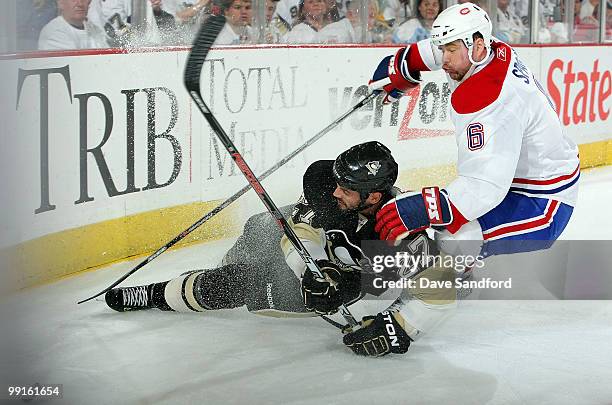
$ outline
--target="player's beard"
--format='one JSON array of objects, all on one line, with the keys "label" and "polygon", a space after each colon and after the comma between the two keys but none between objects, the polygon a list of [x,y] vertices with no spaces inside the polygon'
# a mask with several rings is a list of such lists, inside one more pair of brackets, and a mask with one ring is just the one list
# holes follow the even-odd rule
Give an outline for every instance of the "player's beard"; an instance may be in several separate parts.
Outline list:
[{"label": "player's beard", "polygon": [[367,203],[362,199],[361,198],[358,205],[353,207],[349,207],[343,202],[339,199],[336,199],[337,201],[338,208],[344,213],[348,214],[353,213],[357,213],[371,207],[374,204],[372,204]]}]

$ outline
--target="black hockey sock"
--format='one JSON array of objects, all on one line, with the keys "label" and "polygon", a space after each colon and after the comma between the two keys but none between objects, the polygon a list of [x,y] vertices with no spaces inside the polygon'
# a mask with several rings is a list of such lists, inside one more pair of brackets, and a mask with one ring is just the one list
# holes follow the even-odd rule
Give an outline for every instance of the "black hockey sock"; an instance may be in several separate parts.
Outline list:
[{"label": "black hockey sock", "polygon": [[245,305],[245,289],[248,287],[246,282],[245,271],[249,271],[248,267],[240,264],[229,264],[218,268],[205,271],[199,274],[194,284],[194,294],[197,300],[204,308],[211,309],[223,309],[236,308]]},{"label": "black hockey sock", "polygon": [[245,276],[245,266],[233,264],[209,270],[199,270],[185,273],[169,281],[149,285],[149,296],[153,306],[163,311],[191,312],[201,312],[210,310],[241,307],[246,303],[244,298],[246,285]]},{"label": "black hockey sock", "polygon": [[155,283],[150,286],[150,298],[153,306],[161,310],[166,311],[171,311],[173,310],[166,301],[165,296],[165,288],[169,281],[164,281],[166,282]]}]

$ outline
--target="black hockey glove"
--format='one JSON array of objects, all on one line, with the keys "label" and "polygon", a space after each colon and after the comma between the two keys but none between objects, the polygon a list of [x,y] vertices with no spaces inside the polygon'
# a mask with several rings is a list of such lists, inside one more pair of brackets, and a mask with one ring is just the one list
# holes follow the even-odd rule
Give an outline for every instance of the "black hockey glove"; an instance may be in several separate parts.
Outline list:
[{"label": "black hockey glove", "polygon": [[347,346],[355,353],[359,355],[378,357],[391,353],[403,354],[407,351],[412,340],[404,330],[395,317],[391,312],[385,311],[374,316],[364,317],[359,324],[360,328],[346,334],[343,338],[343,343]]},{"label": "black hockey glove", "polygon": [[301,288],[305,306],[307,310],[316,312],[318,314],[332,314],[337,312],[338,308],[342,303],[342,295],[339,290],[339,285],[342,279],[341,271],[336,265],[329,261],[325,260],[317,260],[318,265],[325,278],[317,278],[311,271],[306,271],[301,282]]}]

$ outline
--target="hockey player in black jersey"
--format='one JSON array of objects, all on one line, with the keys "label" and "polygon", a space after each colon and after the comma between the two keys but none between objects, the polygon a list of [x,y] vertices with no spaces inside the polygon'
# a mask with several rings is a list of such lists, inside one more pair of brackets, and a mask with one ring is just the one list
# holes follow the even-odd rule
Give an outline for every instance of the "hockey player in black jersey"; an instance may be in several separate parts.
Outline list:
[{"label": "hockey player in black jersey", "polygon": [[[106,293],[105,299],[108,306],[117,311],[126,311],[156,308],[167,311],[198,312],[247,306],[248,310],[255,313],[274,316],[304,316],[335,313],[341,303],[350,305],[369,293],[378,295],[382,290],[367,287],[374,285],[368,280],[376,275],[364,270],[369,262],[360,247],[362,241],[379,239],[374,229],[374,217],[379,208],[396,194],[394,186],[398,173],[398,167],[388,148],[376,141],[357,145],[340,154],[336,160],[319,160],[310,165],[303,176],[303,193],[297,204],[281,208],[283,215],[290,217],[289,222],[325,275],[325,279],[316,279],[306,268],[304,263],[268,213],[255,214],[246,222],[243,233],[225,255],[220,266],[212,269],[190,271],[172,280],[137,287],[115,288]],[[345,335],[344,341],[356,354],[381,355],[391,352],[403,353],[420,330],[399,317],[381,315],[364,318],[361,328]],[[414,337],[405,331],[405,325],[409,325]],[[398,308],[404,303],[400,298],[394,305]]]}]

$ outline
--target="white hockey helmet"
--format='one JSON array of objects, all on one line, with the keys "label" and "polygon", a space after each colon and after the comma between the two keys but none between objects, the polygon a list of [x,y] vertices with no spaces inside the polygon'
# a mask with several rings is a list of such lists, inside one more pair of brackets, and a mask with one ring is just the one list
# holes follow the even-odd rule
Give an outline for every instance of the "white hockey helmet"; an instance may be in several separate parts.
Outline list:
[{"label": "white hockey helmet", "polygon": [[[462,40],[468,49],[468,56],[472,64],[477,65],[485,62],[492,51],[490,46],[492,39],[492,23],[487,13],[480,7],[472,3],[467,2],[462,4],[456,4],[442,11],[435,20],[432,25],[431,36],[431,41],[434,46],[440,46],[458,40]],[[473,35],[476,31],[482,35],[487,51],[487,55],[482,61],[476,62],[472,59]]]}]

